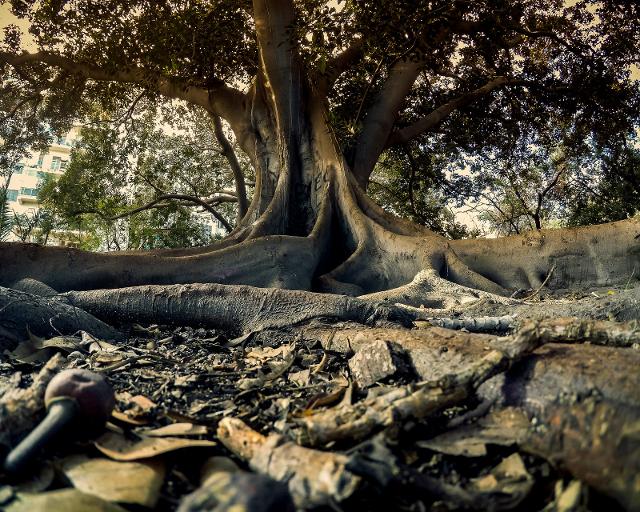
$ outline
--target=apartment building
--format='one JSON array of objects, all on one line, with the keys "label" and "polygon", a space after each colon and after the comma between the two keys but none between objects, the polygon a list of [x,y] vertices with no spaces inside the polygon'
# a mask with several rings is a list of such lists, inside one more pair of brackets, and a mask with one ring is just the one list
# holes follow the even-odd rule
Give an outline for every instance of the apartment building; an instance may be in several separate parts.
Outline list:
[{"label": "apartment building", "polygon": [[[58,176],[63,174],[69,161],[72,148],[80,133],[80,126],[73,128],[66,136],[56,137],[46,152],[33,153],[16,164],[12,170],[7,191],[7,198],[9,209],[16,214],[25,214],[29,216],[35,215],[39,208],[38,197],[38,189],[43,179],[48,176]],[[8,240],[19,240],[16,235],[12,234]]]},{"label": "apartment building", "polygon": [[[65,136],[56,138],[46,152],[34,153],[17,164],[13,168],[7,192],[8,207],[14,214],[23,214],[32,217],[37,213],[40,206],[38,202],[38,189],[43,179],[49,176],[59,176],[64,173],[70,159],[71,150],[80,136],[81,126],[76,126]],[[203,235],[220,238],[226,234],[224,227],[210,214],[206,212],[194,212],[194,214],[202,224]],[[51,232],[48,240],[48,244],[61,245],[77,245],[77,236],[68,236],[79,233],[65,232]],[[21,239],[13,232],[8,238],[8,241],[17,241]],[[25,241],[32,242],[37,240],[33,236],[29,236]],[[35,229],[33,235],[39,234]]]}]

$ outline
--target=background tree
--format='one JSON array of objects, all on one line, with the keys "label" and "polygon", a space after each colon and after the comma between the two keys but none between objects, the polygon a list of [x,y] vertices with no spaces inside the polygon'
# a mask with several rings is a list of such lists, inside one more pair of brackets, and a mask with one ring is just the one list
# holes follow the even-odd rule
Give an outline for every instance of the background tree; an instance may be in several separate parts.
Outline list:
[{"label": "background tree", "polygon": [[[186,109],[166,108],[161,113],[148,105],[145,111],[122,122],[113,122],[103,117],[82,130],[81,139],[71,155],[71,159],[65,174],[44,184],[39,193],[39,199],[65,223],[70,231],[92,232],[93,236],[83,236],[83,248],[106,248],[110,250],[194,246],[209,243],[211,239],[206,230],[206,219],[196,212],[218,220],[227,231],[231,231],[239,209],[238,194],[234,186],[234,177],[216,139],[214,123],[209,116],[204,117]],[[178,123],[173,123],[177,115],[181,115]]]},{"label": "background tree", "polygon": [[[536,258],[520,239],[450,241],[428,229],[399,220],[380,210],[364,192],[379,160],[397,149],[414,143],[435,150],[443,158],[456,152],[501,151],[523,135],[543,132],[552,117],[579,137],[605,141],[637,127],[638,83],[629,78],[638,54],[638,6],[624,2],[503,1],[366,2],[354,0],[334,4],[313,0],[267,0],[151,4],[129,0],[58,2],[12,1],[15,14],[29,17],[37,51],[21,53],[18,31],[9,29],[0,56],[6,116],[29,116],[63,125],[86,114],[90,102],[109,112],[136,102],[141,95],[156,102],[163,98],[180,99],[227,123],[240,150],[246,154],[255,172],[255,191],[246,212],[228,239],[210,248],[140,255],[103,256],[60,252],[17,265],[16,246],[3,250],[2,283],[28,274],[60,289],[109,285],[206,281],[308,289],[375,296],[421,303],[425,292],[443,286],[443,279],[498,293],[536,285],[553,264],[557,267],[551,287],[624,280],[636,263],[636,221],[566,235],[561,231],[545,234]],[[53,270],[67,267],[71,257],[74,266],[94,268],[90,273]],[[418,275],[429,286],[405,288]]]},{"label": "background tree", "polygon": [[587,168],[587,175],[597,174],[598,180],[592,181],[583,175],[576,184],[575,188],[577,192],[573,195],[568,214],[568,224],[573,226],[585,224],[594,224],[625,219],[638,214],[640,210],[640,154],[637,137],[629,137],[621,140],[618,144],[599,149],[597,153],[599,158],[591,163],[591,167],[597,166],[597,173]]}]

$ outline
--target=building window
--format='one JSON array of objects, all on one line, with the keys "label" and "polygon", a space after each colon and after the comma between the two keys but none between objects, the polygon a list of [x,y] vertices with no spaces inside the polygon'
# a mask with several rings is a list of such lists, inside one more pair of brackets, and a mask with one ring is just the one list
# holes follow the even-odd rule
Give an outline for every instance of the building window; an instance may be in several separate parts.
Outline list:
[{"label": "building window", "polygon": [[24,164],[20,163],[19,163],[14,166],[13,171],[16,174],[22,174],[24,168]]},{"label": "building window", "polygon": [[40,167],[42,167],[45,154],[44,153],[40,153],[38,160],[37,166]]},{"label": "building window", "polygon": [[54,156],[51,163],[50,169],[54,171],[56,171],[60,170],[61,166],[61,159],[60,157],[56,157]]},{"label": "building window", "polygon": [[18,191],[19,190],[9,189],[8,189],[6,193],[7,193],[7,201],[13,201],[13,202],[17,201]]},{"label": "building window", "polygon": [[21,187],[20,190],[20,195],[26,195],[36,197],[38,193],[37,189],[33,188]]}]

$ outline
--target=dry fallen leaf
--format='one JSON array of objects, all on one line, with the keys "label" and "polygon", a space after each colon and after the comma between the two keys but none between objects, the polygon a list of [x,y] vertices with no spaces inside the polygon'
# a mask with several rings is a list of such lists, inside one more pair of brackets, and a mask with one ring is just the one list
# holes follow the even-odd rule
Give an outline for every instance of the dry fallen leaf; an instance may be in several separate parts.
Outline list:
[{"label": "dry fallen leaf", "polygon": [[62,471],[75,488],[81,491],[98,497],[110,502],[132,503],[152,508],[156,505],[165,476],[164,464],[159,460],[140,462],[117,462],[109,459],[99,458],[90,459],[83,455],[75,455],[62,460],[61,467]]},{"label": "dry fallen leaf", "polygon": [[195,425],[191,423],[174,423],[156,429],[140,431],[140,434],[150,437],[182,436],[206,435],[208,431],[207,427],[202,425]]},{"label": "dry fallen leaf", "polygon": [[95,496],[81,492],[76,489],[63,489],[49,492],[36,494],[24,493],[19,493],[11,503],[3,507],[3,512],[116,512],[126,512],[124,509],[117,505],[103,500]]},{"label": "dry fallen leaf", "polygon": [[205,440],[195,440],[171,437],[144,437],[139,440],[130,440],[121,435],[109,432],[107,432],[94,443],[97,449],[112,459],[120,461],[130,461],[143,459],[153,457],[165,453],[181,449],[195,447],[211,447],[216,446],[216,442]]},{"label": "dry fallen leaf", "polygon": [[29,332],[29,339],[22,342],[9,354],[12,359],[26,363],[36,363],[48,361],[53,354],[59,351],[67,353],[78,350],[80,343],[80,338],[69,336],[60,336],[45,340],[36,336]]},{"label": "dry fallen leaf", "polygon": [[142,395],[136,395],[130,399],[130,403],[133,403],[143,411],[146,412],[150,411],[157,406],[153,401],[146,397]]},{"label": "dry fallen leaf", "polygon": [[142,426],[146,425],[151,421],[145,419],[129,416],[128,414],[118,411],[114,410],[112,413],[112,417],[116,420],[123,423],[135,426]]}]

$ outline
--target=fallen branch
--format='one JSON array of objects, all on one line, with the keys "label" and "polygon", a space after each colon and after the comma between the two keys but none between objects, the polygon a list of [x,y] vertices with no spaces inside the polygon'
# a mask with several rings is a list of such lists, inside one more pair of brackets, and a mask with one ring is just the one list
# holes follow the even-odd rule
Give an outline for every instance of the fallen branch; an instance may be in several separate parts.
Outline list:
[{"label": "fallen branch", "polygon": [[288,491],[286,484],[278,482],[264,475],[242,471],[236,468],[212,472],[202,483],[200,487],[183,498],[177,512],[204,512],[208,511],[223,512],[267,512],[271,511],[288,512],[294,512],[295,508]]},{"label": "fallen branch", "polygon": [[[481,343],[492,350],[475,362],[452,365],[446,364],[457,356],[436,358],[436,364],[431,364],[434,358],[428,354],[434,349],[426,345],[419,347],[402,333],[396,338],[393,331],[387,331],[385,338],[391,340],[407,351],[419,375],[427,380],[421,383],[394,389],[384,394],[367,399],[357,404],[329,410],[298,420],[300,426],[299,439],[302,444],[319,445],[344,439],[357,440],[365,438],[377,430],[388,427],[397,422],[424,418],[467,400],[481,383],[502,372],[543,344],[559,341],[563,343],[590,342],[604,345],[627,346],[640,341],[640,331],[635,323],[619,324],[612,322],[569,319],[555,319],[541,322],[528,322],[511,337],[494,339],[477,335],[460,333],[456,337],[449,334],[446,346],[458,340],[468,343]],[[372,346],[381,330],[365,332],[358,350],[366,350],[366,346]],[[331,345],[337,350],[344,346],[340,338],[346,334],[332,332]],[[349,350],[358,342],[354,335],[348,343]],[[431,330],[427,335],[447,335],[437,330]],[[448,369],[448,373],[438,373],[437,365]],[[427,364],[418,363],[427,356]],[[426,374],[420,370],[426,367]]]},{"label": "fallen branch", "polygon": [[328,410],[297,421],[301,427],[298,438],[301,443],[316,446],[339,440],[362,440],[379,429],[412,419],[423,419],[465,401],[479,385],[495,375],[508,369],[513,363],[539,346],[540,342],[536,338],[523,338],[512,341],[501,350],[492,350],[479,360],[461,371],[446,374],[438,379],[394,389],[381,395],[370,398],[351,406],[344,406],[335,410]]},{"label": "fallen branch", "polygon": [[640,491],[636,483],[640,468],[640,441],[636,434],[640,415],[640,379],[637,369],[640,365],[640,352],[626,347],[638,342],[638,324],[572,319],[565,318],[525,323],[517,333],[507,338],[445,330],[437,327],[410,331],[386,329],[308,329],[304,338],[319,339],[325,348],[330,338],[332,350],[347,354],[369,350],[371,344],[383,340],[405,351],[422,383],[397,389],[352,405],[342,405],[299,420],[298,437],[303,443],[320,444],[336,440],[362,439],[383,428],[404,423],[411,419],[425,419],[453,405],[460,404],[474,394],[484,403],[493,403],[495,408],[508,407],[517,408],[526,418],[526,428],[510,440],[528,451],[543,457],[604,493],[613,497],[628,509],[640,509]]},{"label": "fallen branch", "polygon": [[321,506],[343,501],[351,496],[361,484],[361,479],[346,468],[350,458],[345,455],[315,450],[299,446],[274,433],[266,437],[255,431],[237,418],[225,418],[219,422],[217,437],[229,450],[242,459],[248,461],[251,468],[278,481],[286,482],[297,509]]},{"label": "fallen branch", "polygon": [[542,289],[547,283],[551,277],[556,267],[555,263],[549,271],[545,279],[535,291],[522,299],[520,299],[524,301],[529,300],[538,295]]}]

